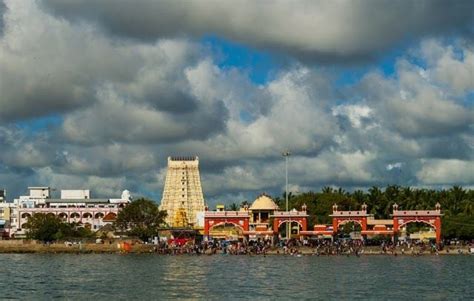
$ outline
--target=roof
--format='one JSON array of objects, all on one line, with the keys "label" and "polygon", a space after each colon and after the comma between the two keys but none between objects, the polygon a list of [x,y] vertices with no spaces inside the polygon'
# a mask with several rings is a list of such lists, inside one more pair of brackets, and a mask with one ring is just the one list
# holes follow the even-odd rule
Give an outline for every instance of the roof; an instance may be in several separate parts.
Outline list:
[{"label": "roof", "polygon": [[168,157],[168,160],[173,161],[194,161],[198,160],[198,157],[196,156],[172,156]]},{"label": "roof", "polygon": [[110,212],[104,216],[102,220],[105,222],[111,222],[116,220],[117,214],[113,213],[114,212]]},{"label": "roof", "polygon": [[113,232],[114,230],[114,228],[112,224],[107,224],[105,225],[100,228],[99,228],[97,232]]},{"label": "roof", "polygon": [[46,199],[45,202],[48,203],[90,203],[94,204],[97,203],[103,203],[107,204],[110,203],[109,199]]},{"label": "roof", "polygon": [[274,201],[269,197],[267,195],[263,194],[264,195],[261,195],[254,201],[250,207],[250,210],[276,210],[279,208],[278,207]]}]

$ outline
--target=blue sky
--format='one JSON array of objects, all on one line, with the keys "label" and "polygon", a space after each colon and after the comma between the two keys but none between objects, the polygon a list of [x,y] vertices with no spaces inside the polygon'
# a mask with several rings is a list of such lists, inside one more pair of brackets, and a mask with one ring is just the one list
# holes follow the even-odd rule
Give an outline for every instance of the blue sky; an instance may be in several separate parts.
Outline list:
[{"label": "blue sky", "polygon": [[474,182],[473,119],[474,82],[473,1],[460,1],[455,5],[431,1],[397,1],[371,0],[352,2],[305,1],[268,3],[243,0],[222,3],[214,0],[190,1],[185,8],[175,3],[143,0],[115,3],[113,10],[108,1],[4,1],[0,7],[0,107],[0,167],[0,185],[8,190],[11,198],[25,193],[27,185],[46,185],[57,189],[76,188],[91,189],[96,196],[118,196],[123,189],[160,201],[168,155],[196,155],[200,156],[202,183],[206,200],[211,203],[251,199],[263,192],[279,196],[284,188],[284,162],[280,154],[286,148],[292,152],[289,168],[291,191],[300,192],[332,186],[350,190],[392,184],[437,188],[459,185],[472,188]]},{"label": "blue sky", "polygon": [[250,80],[256,84],[264,84],[268,82],[280,68],[282,64],[282,58],[267,52],[253,48],[234,42],[213,36],[211,36],[202,38],[201,43],[203,43],[210,46],[212,52],[217,58],[217,65],[222,68],[233,68],[242,69],[247,73]]}]

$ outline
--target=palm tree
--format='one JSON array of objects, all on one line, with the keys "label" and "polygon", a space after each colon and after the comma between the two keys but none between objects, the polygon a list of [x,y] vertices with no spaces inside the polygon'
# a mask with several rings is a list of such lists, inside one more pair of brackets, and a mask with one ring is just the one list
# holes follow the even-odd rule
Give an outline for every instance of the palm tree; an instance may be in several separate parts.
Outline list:
[{"label": "palm tree", "polygon": [[361,190],[357,190],[352,193],[352,195],[353,199],[359,204],[357,205],[362,205],[365,201],[366,203],[366,194]]},{"label": "palm tree", "polygon": [[237,203],[233,203],[229,205],[228,208],[230,211],[238,211],[239,209],[239,205],[235,204]]},{"label": "palm tree", "polygon": [[326,186],[322,188],[322,193],[327,194],[332,194],[333,192],[333,188],[328,186]]},{"label": "palm tree", "polygon": [[466,195],[466,192],[459,186],[453,186],[449,191],[450,196],[448,205],[450,210],[452,214],[458,214],[460,211],[461,203],[464,199]]}]

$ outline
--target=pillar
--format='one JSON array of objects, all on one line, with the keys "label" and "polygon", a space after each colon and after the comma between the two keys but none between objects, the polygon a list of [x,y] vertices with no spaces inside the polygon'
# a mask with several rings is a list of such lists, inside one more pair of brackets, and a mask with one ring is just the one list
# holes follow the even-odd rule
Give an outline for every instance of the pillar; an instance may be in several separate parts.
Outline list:
[{"label": "pillar", "polygon": [[367,217],[363,217],[361,223],[361,225],[362,231],[366,231],[367,229]]},{"label": "pillar", "polygon": [[277,233],[278,233],[278,226],[279,220],[278,218],[274,218],[273,225],[273,231]]},{"label": "pillar", "polygon": [[399,222],[397,217],[393,217],[393,240],[395,244],[397,241],[399,229]]},{"label": "pillar", "polygon": [[436,239],[436,243],[439,244],[440,244],[441,240],[441,218],[438,216],[435,221]]},{"label": "pillar", "polygon": [[338,230],[338,224],[339,226],[337,218],[334,218],[333,216],[333,234],[336,234]]},{"label": "pillar", "polygon": [[208,236],[209,236],[209,220],[207,219],[205,219],[204,232],[205,235]]},{"label": "pillar", "polygon": [[249,219],[245,218],[244,221],[244,226],[243,224],[244,231],[249,231]]}]

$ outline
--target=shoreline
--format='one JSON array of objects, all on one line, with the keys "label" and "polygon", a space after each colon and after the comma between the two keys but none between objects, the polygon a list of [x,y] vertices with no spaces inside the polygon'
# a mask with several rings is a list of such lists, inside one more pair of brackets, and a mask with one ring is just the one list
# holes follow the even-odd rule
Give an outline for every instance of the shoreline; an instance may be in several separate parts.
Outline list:
[{"label": "shoreline", "polygon": [[359,255],[353,253],[327,254],[322,253],[318,254],[314,248],[303,247],[297,248],[297,254],[284,254],[283,249],[273,248],[262,254],[242,254],[238,255],[228,254],[224,254],[219,250],[214,254],[210,254],[210,250],[204,253],[198,255],[185,253],[181,254],[165,254],[157,252],[154,245],[138,244],[133,244],[131,250],[127,251],[120,250],[117,246],[117,243],[107,244],[98,244],[92,243],[76,244],[68,246],[63,243],[56,243],[48,245],[37,243],[30,243],[26,244],[20,243],[14,243],[2,244],[0,241],[0,254],[151,254],[159,256],[212,256],[219,255],[242,256],[322,256],[378,256],[431,256],[444,255],[448,256],[453,255],[471,255],[470,251],[468,246],[450,247],[448,253],[446,248],[436,253],[427,250],[422,252],[418,249],[406,251],[402,253],[401,249],[396,248],[395,253],[389,252],[383,253],[379,247],[365,247]]}]

